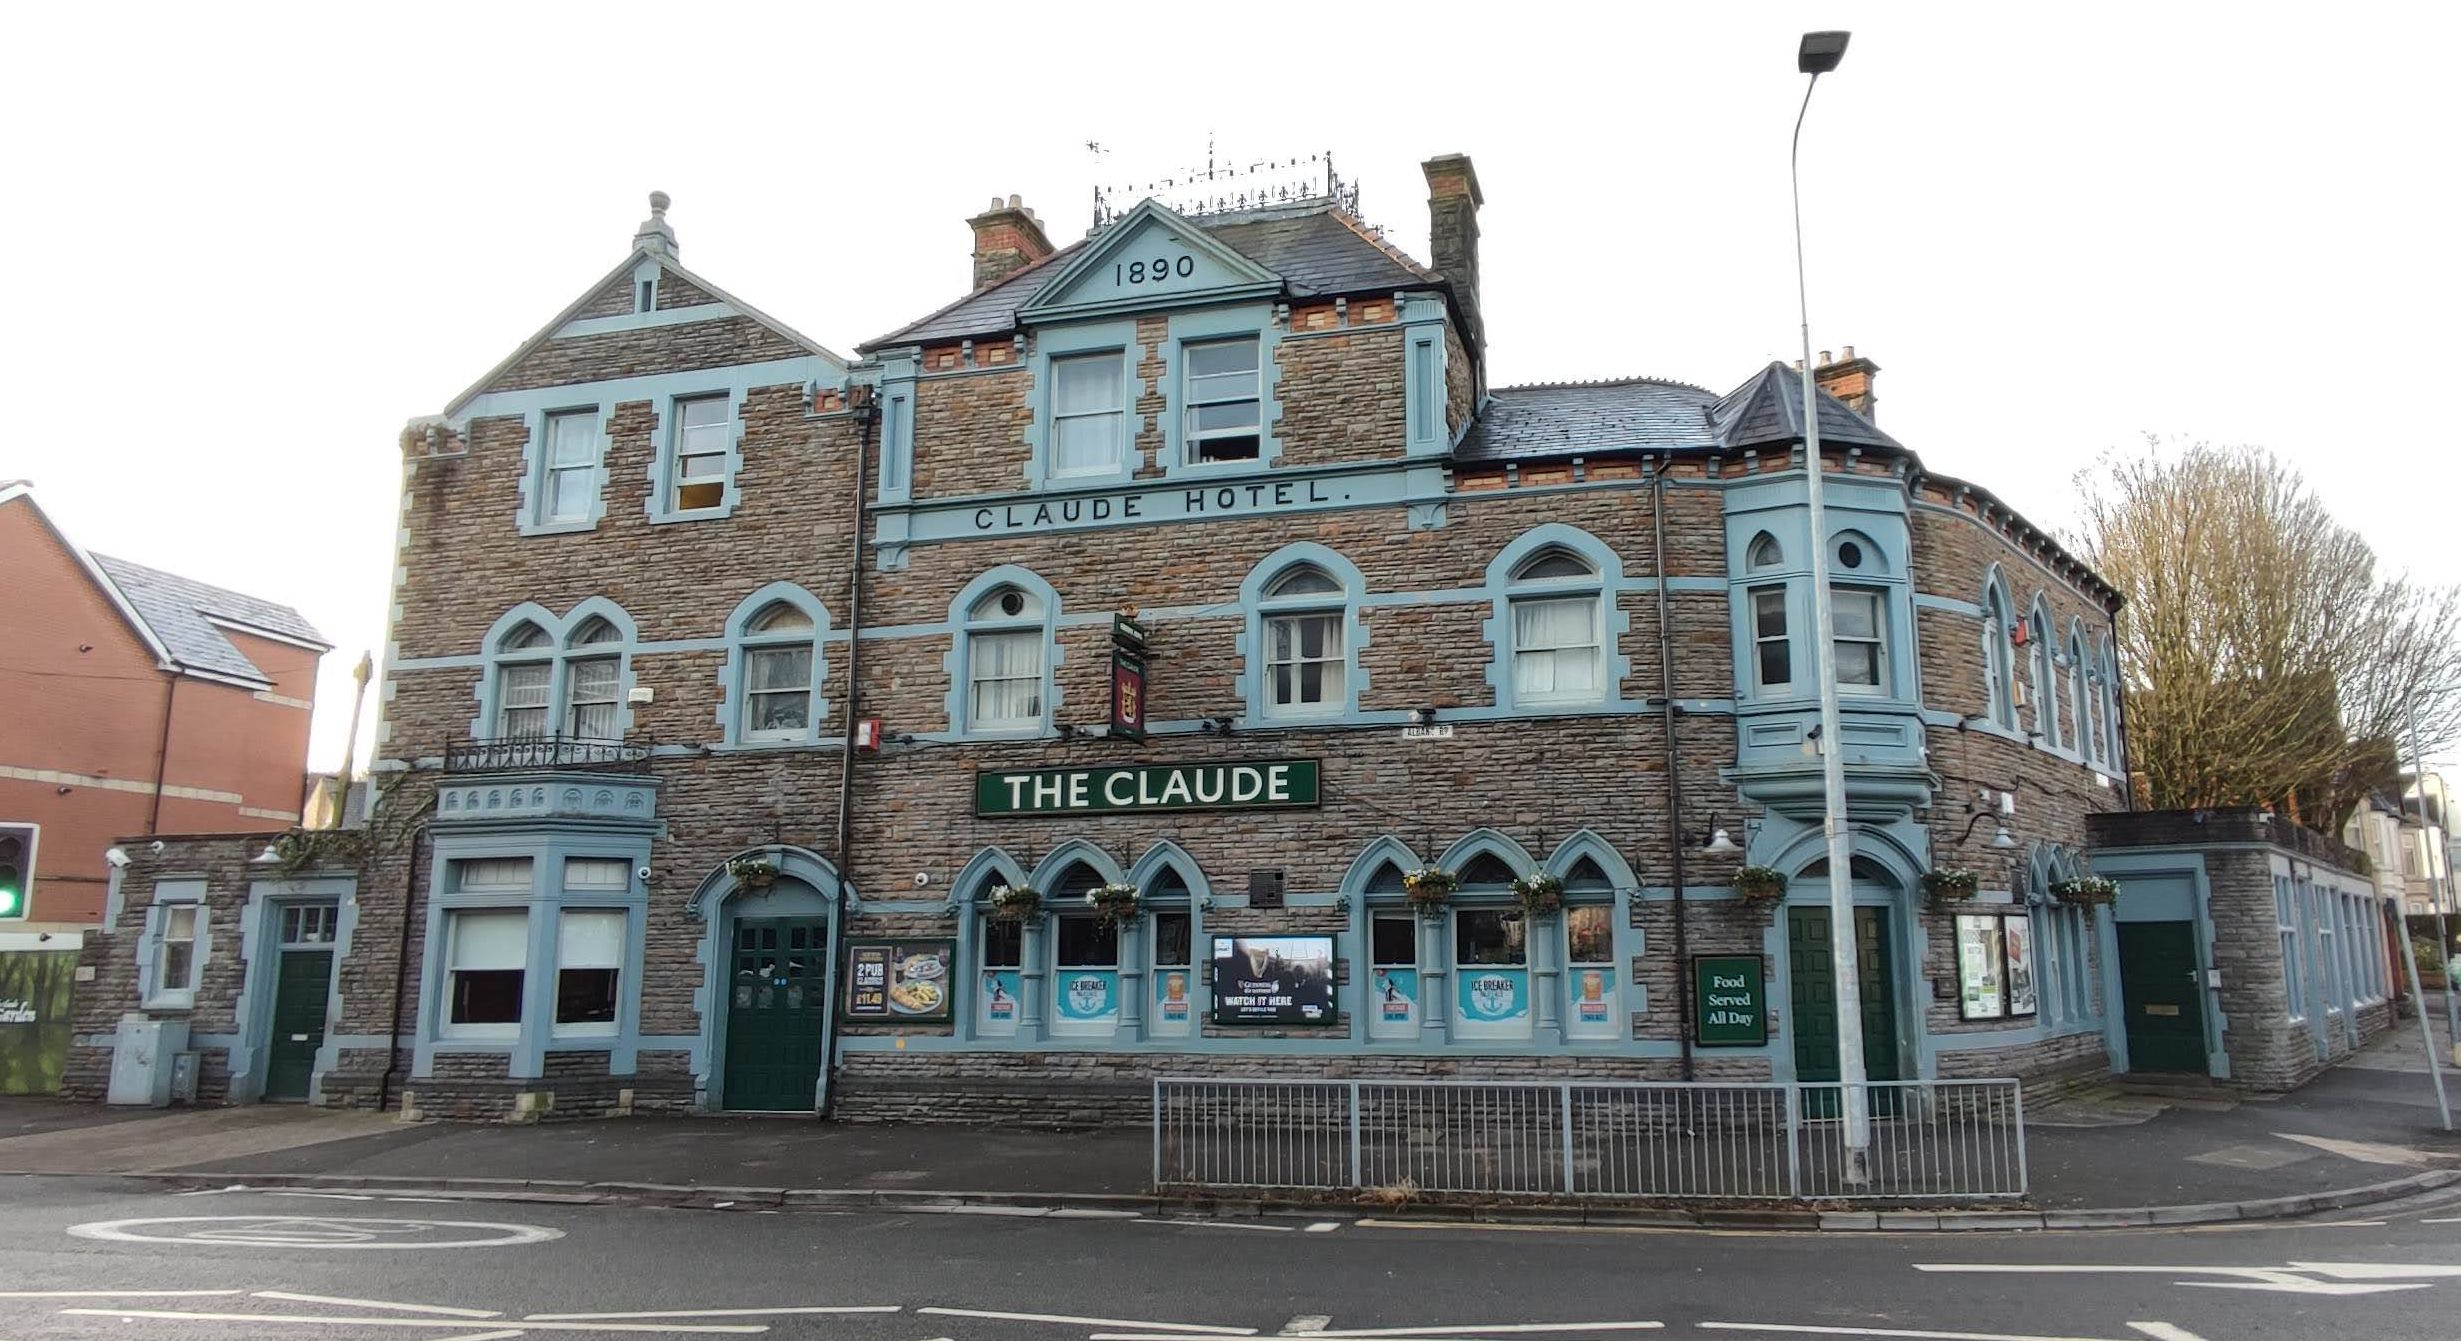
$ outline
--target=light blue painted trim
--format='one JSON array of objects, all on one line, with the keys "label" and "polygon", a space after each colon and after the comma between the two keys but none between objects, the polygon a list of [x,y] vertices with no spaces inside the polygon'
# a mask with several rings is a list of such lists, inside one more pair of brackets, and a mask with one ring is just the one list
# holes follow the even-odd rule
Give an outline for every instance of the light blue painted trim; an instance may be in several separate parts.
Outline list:
[{"label": "light blue painted trim", "polygon": [[[1311,1038],[1224,1037],[1060,1037],[1030,1042],[1008,1037],[960,1037],[910,1034],[899,1037],[849,1036],[841,1040],[845,1053],[1034,1053],[1239,1056],[1444,1057],[1472,1064],[1483,1061],[1512,1062],[1538,1056],[1590,1057],[1641,1060],[1673,1059],[1681,1054],[1677,1040],[1603,1040],[1542,1044],[1534,1040],[1518,1047],[1500,1047],[1486,1039],[1449,1043],[1425,1040],[1415,1044],[1388,1040],[1364,1043],[1345,1033]],[[1727,1056],[1752,1056],[1754,1049],[1720,1049]],[[1345,1007],[1345,1017],[1356,1015]]]},{"label": "light blue painted trim", "polygon": [[1442,463],[1382,460],[1275,469],[1268,480],[1249,474],[1202,482],[1152,480],[1106,483],[1094,476],[1050,480],[1046,486],[1019,492],[959,496],[876,508],[876,543],[894,546],[1222,519],[1246,519],[1396,507],[1441,507],[1448,496]]},{"label": "light blue painted trim", "polygon": [[1213,897],[1214,891],[1199,862],[1175,841],[1166,838],[1157,842],[1141,855],[1127,873],[1126,880],[1144,890],[1167,871],[1176,873],[1189,891],[1191,902],[1200,906]]},{"label": "light blue painted trim", "polygon": [[914,470],[918,358],[910,353],[882,359],[879,385],[881,458],[876,467],[876,506],[893,508],[910,502]]},{"label": "light blue painted trim", "polygon": [[1622,856],[1604,837],[1591,828],[1583,827],[1564,839],[1543,862],[1543,869],[1561,878],[1567,875],[1578,861],[1586,857],[1596,864],[1619,895],[1635,890],[1639,882],[1637,876]]},{"label": "light blue painted trim", "polygon": [[[2117,880],[2125,876],[2185,876],[2193,886],[2191,918],[2199,973],[2207,974],[2218,965],[2216,934],[2211,915],[2211,880],[2205,857],[2206,851],[2251,849],[2270,852],[2279,851],[2268,844],[2206,844],[2191,848],[2145,849],[2097,849],[2088,854],[2094,873]],[[2118,969],[2117,931],[2127,896],[2123,879],[2120,905],[2096,912],[2102,933],[2107,1039],[2115,1069],[2127,1070],[2128,1056],[2124,1025],[2126,1013]],[[2231,1066],[2226,1044],[2228,1021],[2217,989],[2208,987],[2204,1002],[2209,1075],[2221,1079],[2230,1078]]]},{"label": "light blue painted trim", "polygon": [[[951,678],[946,701],[948,739],[981,740],[1054,738],[1059,702],[1057,671],[1066,654],[1055,634],[1062,604],[1054,587],[1022,565],[1004,564],[984,572],[959,591],[949,606],[949,624],[958,631],[942,661]],[[1043,642],[1042,721],[1030,727],[992,730],[976,729],[970,719],[970,639],[979,634],[1025,631],[1039,628]],[[967,613],[974,603],[1000,586],[1013,586],[1040,599],[1044,611],[1039,618],[971,620]]]},{"label": "light blue painted trim", "polygon": [[325,1076],[339,1066],[341,1049],[329,1030],[342,1017],[342,980],[359,914],[355,875],[252,881],[242,916],[242,984],[235,1001],[235,1027],[228,1053],[228,1102],[238,1105],[261,1100],[267,1078],[280,953],[280,920],[285,909],[306,904],[332,902],[337,910],[324,1023],[328,1030],[312,1063],[308,1103],[320,1103]]},{"label": "light blue painted trim", "polygon": [[1398,313],[1404,329],[1405,453],[1412,457],[1439,457],[1450,450],[1453,439],[1447,420],[1449,393],[1445,303],[1439,295],[1426,293],[1401,294]]},{"label": "light blue painted trim", "polygon": [[158,955],[162,941],[165,908],[175,905],[194,905],[197,909],[195,967],[195,981],[201,984],[211,961],[212,933],[212,909],[208,903],[207,880],[202,876],[161,876],[154,880],[136,946],[137,996],[140,1008],[148,1012],[185,1013],[194,1009],[196,992],[194,988],[173,992],[161,991],[157,985]]},{"label": "light blue painted trim", "polygon": [[[1269,295],[1281,289],[1281,278],[1150,198],[1104,230],[1100,238],[1046,281],[1035,299],[1020,310],[1020,321],[1031,323],[1093,315],[1105,315]],[[1101,269],[1127,260],[1157,232],[1167,234],[1172,245],[1181,246],[1222,274],[1183,288],[1164,283],[1103,299],[1071,300],[1071,292],[1097,278]]]},{"label": "light blue painted trim", "polygon": [[1391,834],[1384,834],[1370,841],[1352,862],[1341,879],[1339,890],[1363,904],[1368,897],[1367,887],[1383,864],[1390,861],[1405,875],[1426,865],[1429,859],[1403,840]]},{"label": "light blue painted trim", "polygon": [[[1234,640],[1234,654],[1239,660],[1237,688],[1245,711],[1238,725],[1245,728],[1360,722],[1359,702],[1369,680],[1360,655],[1372,636],[1369,626],[1357,617],[1365,596],[1365,581],[1356,566],[1332,548],[1304,540],[1285,545],[1253,566],[1239,587],[1239,605],[1246,615]],[[1264,623],[1276,615],[1337,613],[1341,616],[1345,652],[1343,701],[1320,708],[1270,708]],[[1268,597],[1265,590],[1292,568],[1306,564],[1318,568],[1341,587],[1341,594]]]},{"label": "light blue painted trim", "polygon": [[1976,603],[1958,598],[1918,592],[1913,595],[1913,604],[1917,610],[1935,610],[1966,618],[1979,619],[1983,616],[1981,607]]},{"label": "light blue painted trim", "polygon": [[[730,517],[740,501],[737,479],[743,463],[742,441],[747,427],[743,411],[749,388],[739,385],[704,396],[678,397],[652,403],[651,437],[655,447],[648,472],[649,491],[643,507],[652,525]],[[684,400],[713,399],[722,394],[727,399],[728,431],[720,504],[699,509],[673,509],[668,506],[682,431],[679,407]]]},{"label": "light blue painted trim", "polygon": [[[1148,421],[1135,409],[1149,388],[1137,371],[1147,349],[1137,338],[1136,324],[1132,319],[1052,327],[1038,332],[1031,361],[1032,379],[1027,394],[1029,455],[1023,482],[1029,491],[1127,485],[1145,464],[1138,444]],[[1120,451],[1114,469],[1060,475],[1053,467],[1052,393],[1055,383],[1052,365],[1055,360],[1116,350],[1120,354],[1123,404]]]},{"label": "light blue painted trim", "polygon": [[[692,1004],[701,1028],[687,1043],[698,1108],[708,1111],[723,1110],[726,1045],[736,900],[749,893],[726,868],[736,858],[762,858],[774,863],[780,881],[792,881],[812,892],[813,899],[790,896],[786,916],[816,917],[825,922],[831,959],[824,983],[827,1003],[837,1003],[840,926],[836,911],[843,877],[834,865],[822,856],[798,845],[773,844],[744,849],[712,865],[686,901],[685,913],[703,923],[694,950],[701,966],[701,980],[695,987]],[[831,1066],[823,1064],[814,1098],[816,1112],[825,1098]],[[658,1037],[658,1050],[676,1051],[684,1036]],[[849,908],[859,902],[851,884],[843,884]],[[650,1039],[634,1038],[635,1051],[650,1047]]]},{"label": "light blue painted trim", "polygon": [[[828,715],[828,703],[821,695],[826,673],[825,647],[829,625],[828,610],[822,600],[794,582],[780,581],[767,584],[740,601],[726,621],[726,657],[719,670],[719,703],[715,712],[722,748],[746,750],[806,747],[821,744]],[[811,647],[807,728],[791,737],[747,739],[743,729],[748,705],[741,685],[747,653],[754,648],[806,646]],[[782,603],[803,612],[813,622],[814,636],[808,640],[794,637],[763,636],[748,632],[749,622],[773,605]],[[843,740],[829,742],[842,749]]]},{"label": "light blue painted trim", "polygon": [[[1164,444],[1161,463],[1165,478],[1198,482],[1224,477],[1250,475],[1273,468],[1282,451],[1277,429],[1282,418],[1278,345],[1284,334],[1271,303],[1265,303],[1220,309],[1173,313],[1168,320],[1168,335],[1158,352],[1164,368],[1158,382],[1166,401],[1160,418]],[[1187,344],[1252,335],[1258,340],[1259,378],[1259,454],[1256,460],[1201,463],[1190,460],[1183,434],[1186,408],[1182,351]]]},{"label": "light blue painted trim", "polygon": [[[583,388],[553,388],[560,396],[525,409],[526,436],[523,451],[523,469],[518,488],[519,504],[516,521],[523,536],[578,533],[594,530],[605,514],[609,474],[606,463],[615,404],[609,401],[582,399]],[[596,415],[598,425],[592,469],[592,500],[586,519],[550,520],[543,515],[548,499],[545,480],[547,471],[547,427],[549,419],[563,413],[588,413]],[[467,422],[457,426],[466,431]]]},{"label": "light blue painted trim", "polygon": [[[507,1054],[509,1079],[528,1080],[544,1076],[544,1056],[551,1051],[606,1051],[610,1075],[629,1075],[636,1071],[649,893],[636,872],[650,862],[651,833],[621,833],[546,822],[512,833],[437,833],[432,841],[412,1074],[415,1081],[432,1078],[435,1057],[455,1053]],[[468,910],[521,910],[526,916],[528,942],[521,1021],[513,1038],[461,1039],[442,1037],[441,1011],[447,998],[445,946],[448,913]],[[615,1031],[609,1036],[556,1035],[553,1028],[560,915],[565,910],[618,910],[626,913],[626,944]],[[527,890],[460,890],[454,864],[463,860],[523,857],[532,863]],[[576,857],[619,859],[631,870],[625,890],[565,888],[565,862]]]},{"label": "light blue painted trim", "polygon": [[1071,838],[1061,842],[1036,865],[1029,882],[1045,895],[1045,909],[1054,911],[1050,898],[1070,866],[1082,864],[1090,868],[1106,883],[1126,883],[1126,875],[1116,860],[1098,845],[1082,838]]},{"label": "light blue painted trim", "polygon": [[606,407],[637,401],[661,402],[682,395],[704,394],[741,387],[760,388],[783,385],[802,386],[819,379],[834,383],[845,374],[845,368],[815,354],[763,362],[650,374],[547,387],[491,392],[474,397],[450,423],[459,432],[476,419],[533,414],[546,409]]},{"label": "light blue painted trim", "polygon": [[1452,844],[1435,863],[1442,869],[1458,875],[1465,864],[1482,854],[1497,856],[1517,877],[1541,868],[1539,864],[1518,841],[1495,829],[1482,827],[1470,831]]},{"label": "light blue painted trim", "polygon": [[117,865],[107,865],[106,886],[106,901],[102,916],[100,930],[103,935],[112,935],[117,931],[125,909],[125,868]]},{"label": "light blue painted trim", "polygon": [[[1620,651],[1630,621],[1618,598],[1626,589],[1621,559],[1613,548],[1586,531],[1562,523],[1548,522],[1529,528],[1503,547],[1487,567],[1485,577],[1492,614],[1483,624],[1490,657],[1485,677],[1498,707],[1515,710],[1516,715],[1551,714],[1582,708],[1628,710],[1641,705],[1624,697],[1624,686],[1631,673],[1631,660]],[[1519,703],[1513,687],[1514,630],[1513,603],[1517,598],[1588,597],[1597,600],[1602,682],[1597,699]],[[1596,577],[1515,581],[1511,574],[1521,563],[1552,547],[1579,556],[1596,570]]]},{"label": "light blue painted trim", "polygon": [[738,309],[722,301],[683,307],[588,318],[576,318],[554,332],[551,338],[559,340],[666,327],[727,319],[743,315]]},{"label": "light blue painted trim", "polygon": [[[560,618],[538,603],[524,601],[508,610],[491,625],[483,642],[484,670],[472,688],[477,711],[469,726],[472,740],[496,739],[502,670],[507,664],[551,664],[548,700],[550,731],[563,732],[571,661],[615,656],[618,660],[616,715],[618,737],[627,735],[635,725],[629,696],[635,681],[634,661],[638,650],[637,627],[622,607],[600,595],[583,599]],[[515,629],[525,623],[538,625],[551,639],[551,648],[506,652],[502,644]],[[617,633],[617,640],[579,648],[568,645],[570,637],[592,618],[604,618]]]}]

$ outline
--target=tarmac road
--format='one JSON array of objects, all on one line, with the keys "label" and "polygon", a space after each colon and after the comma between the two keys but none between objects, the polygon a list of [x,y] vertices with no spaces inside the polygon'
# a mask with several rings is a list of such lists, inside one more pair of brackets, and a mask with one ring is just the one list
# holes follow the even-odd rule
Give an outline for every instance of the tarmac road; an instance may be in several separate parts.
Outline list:
[{"label": "tarmac road", "polygon": [[1207,1336],[1608,1341],[1615,1337],[2109,1338],[2113,1341],[2364,1336],[2372,1341],[2451,1341],[2461,1317],[2461,1194],[2334,1219],[2229,1229],[2042,1234],[1756,1234],[1411,1224],[1408,1220],[1177,1221],[1052,1214],[879,1214],[711,1211],[254,1191],[171,1194],[111,1179],[11,1178],[0,1185],[0,1338],[427,1338],[440,1341],[566,1336],[754,1336],[861,1341],[1200,1341]]}]

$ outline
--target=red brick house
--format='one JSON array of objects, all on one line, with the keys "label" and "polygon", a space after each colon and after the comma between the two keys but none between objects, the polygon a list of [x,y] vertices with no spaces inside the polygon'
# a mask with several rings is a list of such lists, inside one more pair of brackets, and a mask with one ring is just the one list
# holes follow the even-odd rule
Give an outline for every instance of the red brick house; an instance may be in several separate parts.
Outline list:
[{"label": "red brick house", "polygon": [[293,609],[131,562],[85,552],[42,510],[25,481],[0,483],[0,704],[0,829],[34,825],[30,900],[8,929],[90,926],[102,921],[110,868],[104,856],[112,843],[134,835],[267,830],[298,824],[316,671],[330,645]]}]

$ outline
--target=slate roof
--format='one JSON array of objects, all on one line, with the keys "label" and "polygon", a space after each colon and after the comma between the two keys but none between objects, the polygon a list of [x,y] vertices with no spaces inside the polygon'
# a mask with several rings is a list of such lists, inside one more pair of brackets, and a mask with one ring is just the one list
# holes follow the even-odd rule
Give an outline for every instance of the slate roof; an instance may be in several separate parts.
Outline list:
[{"label": "slate roof", "polygon": [[[1666,453],[1734,449],[1799,440],[1801,436],[1801,380],[1791,367],[1774,362],[1723,398],[1686,383],[1647,378],[1591,383],[1547,384],[1496,389],[1454,454],[1461,463],[1527,460],[1618,452]],[[1829,444],[1903,450],[1901,445],[1825,390],[1818,399],[1822,440]]]},{"label": "slate roof", "polygon": [[[1226,215],[1188,217],[1186,221],[1283,279],[1289,297],[1309,298],[1432,286],[1443,282],[1436,274],[1377,237],[1357,218],[1320,204]],[[1018,312],[1033,301],[1045,284],[1096,238],[1073,243],[1004,279],[900,329],[858,346],[858,351],[1000,334],[1016,328]]]},{"label": "slate roof", "polygon": [[92,559],[175,662],[183,668],[266,682],[270,678],[232,644],[213,621],[218,619],[330,650],[331,644],[294,609],[139,564],[96,554]]}]

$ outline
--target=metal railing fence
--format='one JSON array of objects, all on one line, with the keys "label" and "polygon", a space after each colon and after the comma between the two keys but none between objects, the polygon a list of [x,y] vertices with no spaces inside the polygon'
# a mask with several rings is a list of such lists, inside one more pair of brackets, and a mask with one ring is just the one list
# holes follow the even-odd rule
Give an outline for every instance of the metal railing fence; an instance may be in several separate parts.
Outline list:
[{"label": "metal railing fence", "polygon": [[1404,1197],[1425,1194],[1635,1198],[1971,1200],[2019,1198],[2028,1192],[2021,1088],[2009,1079],[1869,1082],[1865,1093],[1872,1116],[1867,1180],[1849,1182],[1842,1086],[1831,1084],[1618,1082],[1336,1081],[1164,1077],[1153,1086],[1153,1175],[1156,1188],[1343,1191]]}]

